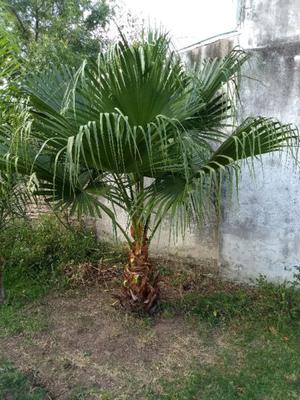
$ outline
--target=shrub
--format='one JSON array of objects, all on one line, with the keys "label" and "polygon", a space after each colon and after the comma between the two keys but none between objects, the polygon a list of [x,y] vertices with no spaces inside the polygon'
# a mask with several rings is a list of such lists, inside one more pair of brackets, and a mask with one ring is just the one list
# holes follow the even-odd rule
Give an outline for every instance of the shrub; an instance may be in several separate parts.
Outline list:
[{"label": "shrub", "polygon": [[1,238],[2,246],[2,254],[7,268],[12,268],[24,266],[27,272],[36,274],[42,270],[54,271],[63,263],[71,260],[75,262],[80,262],[87,259],[96,261],[100,254],[100,248],[97,243],[93,234],[79,225],[72,226],[69,230],[62,225],[55,217],[47,216],[31,223],[20,221],[17,222],[3,234]]},{"label": "shrub", "polygon": [[18,221],[0,235],[1,244],[0,253],[4,261],[5,279],[8,301],[20,301],[33,299],[45,293],[50,287],[64,285],[66,282],[63,272],[66,264],[70,264],[74,265],[86,262],[93,264],[97,263],[106,255],[110,254],[114,257],[112,245],[104,242],[98,243],[93,232],[87,229],[81,223],[73,224],[69,229],[62,225],[55,216],[45,216],[34,222]]}]

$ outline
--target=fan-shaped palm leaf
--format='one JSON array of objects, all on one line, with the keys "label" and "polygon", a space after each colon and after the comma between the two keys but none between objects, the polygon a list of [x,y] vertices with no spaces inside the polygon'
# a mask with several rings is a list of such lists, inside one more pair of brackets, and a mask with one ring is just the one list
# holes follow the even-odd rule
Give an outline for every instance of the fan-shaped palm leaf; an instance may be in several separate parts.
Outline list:
[{"label": "fan-shaped palm leaf", "polygon": [[[11,166],[16,165],[25,173],[35,173],[39,181],[38,193],[45,195],[60,206],[68,206],[74,211],[96,215],[103,211],[118,225],[118,220],[114,207],[118,206],[127,212],[131,227],[132,242],[124,227],[119,226],[131,246],[130,266],[125,275],[125,285],[133,301],[141,300],[147,309],[151,308],[157,296],[155,285],[156,279],[147,261],[147,245],[163,218],[169,213],[177,220],[177,227],[183,230],[190,224],[191,218],[199,220],[213,194],[220,189],[223,177],[245,159],[253,159],[261,154],[279,151],[297,144],[298,132],[291,125],[284,125],[274,120],[261,117],[248,119],[238,126],[235,125],[235,105],[241,68],[248,57],[242,50],[235,50],[223,59],[207,60],[197,67],[187,67],[171,47],[165,35],[152,34],[138,42],[129,45],[125,40],[117,44],[91,64],[84,63],[78,71],[74,72],[63,67],[29,78],[23,88],[25,94],[30,97],[32,128],[24,146],[24,138],[14,140],[21,145],[12,147],[18,151],[11,150],[11,139],[3,135],[0,145],[7,155],[1,159]],[[26,146],[26,163],[23,152]],[[107,206],[107,200],[112,204],[111,208]]]}]

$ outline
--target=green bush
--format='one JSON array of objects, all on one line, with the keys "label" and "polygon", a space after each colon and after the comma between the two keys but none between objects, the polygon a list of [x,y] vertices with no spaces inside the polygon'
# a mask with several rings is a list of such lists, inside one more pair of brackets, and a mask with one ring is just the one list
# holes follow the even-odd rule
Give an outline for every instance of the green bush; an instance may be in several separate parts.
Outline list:
[{"label": "green bush", "polygon": [[0,254],[4,260],[5,282],[5,286],[7,290],[7,298],[8,302],[22,302],[36,298],[48,291],[50,287],[64,285],[66,281],[62,272],[66,263],[77,264],[84,262],[97,263],[106,254],[112,251],[112,246],[106,243],[98,243],[93,233],[85,228],[82,224],[73,224],[69,229],[60,223],[56,217],[50,216],[46,216],[34,222],[19,221],[15,223],[8,229],[4,232],[0,234]]},{"label": "green bush", "polygon": [[71,261],[80,262],[87,259],[93,262],[97,261],[101,254],[101,250],[92,233],[80,225],[74,225],[68,229],[61,224],[55,217],[50,216],[46,216],[32,223],[21,221],[17,222],[7,230],[1,236],[2,249],[1,250],[5,262],[5,266],[9,268],[24,266],[27,271],[33,273],[37,273],[43,270],[53,271],[63,263]]}]

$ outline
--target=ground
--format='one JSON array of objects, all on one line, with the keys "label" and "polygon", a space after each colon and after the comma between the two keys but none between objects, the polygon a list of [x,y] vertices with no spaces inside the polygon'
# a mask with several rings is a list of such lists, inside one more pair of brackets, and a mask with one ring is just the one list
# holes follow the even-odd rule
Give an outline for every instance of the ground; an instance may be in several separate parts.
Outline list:
[{"label": "ground", "polygon": [[[300,361],[299,357],[300,341],[299,326],[297,322],[282,323],[280,319],[242,317],[243,313],[253,296],[253,290],[222,283],[218,279],[205,276],[199,277],[201,285],[193,278],[183,279],[181,274],[173,274],[170,285],[167,276],[162,284],[162,309],[153,317],[142,317],[124,313],[112,296],[113,287],[101,284],[51,292],[18,310],[7,325],[0,325],[0,385],[0,398],[6,400],[88,400],[92,399],[113,400],[129,399],[140,400],[221,400],[247,399],[276,400],[300,398]],[[227,309],[226,320],[221,317],[221,311]]]},{"label": "ground", "polygon": [[107,293],[93,288],[88,292],[48,298],[33,311],[47,318],[46,327],[39,332],[20,335],[1,339],[1,356],[15,363],[24,372],[34,374],[39,383],[53,394],[53,398],[67,399],[78,390],[84,387],[110,393],[115,399],[131,398],[135,396],[139,399],[144,398],[143,391],[149,384],[153,384],[163,377],[172,378],[180,371],[187,376],[196,358],[206,365],[212,362],[214,357],[203,344],[193,324],[187,323],[180,317],[170,319],[160,318],[154,322],[123,315],[121,311],[116,311],[111,305],[112,299]]}]

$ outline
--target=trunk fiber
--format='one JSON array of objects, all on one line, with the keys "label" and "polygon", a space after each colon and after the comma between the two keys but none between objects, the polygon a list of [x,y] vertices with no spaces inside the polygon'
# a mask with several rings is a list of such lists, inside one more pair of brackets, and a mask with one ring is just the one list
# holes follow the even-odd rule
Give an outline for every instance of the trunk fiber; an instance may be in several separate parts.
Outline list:
[{"label": "trunk fiber", "polygon": [[143,244],[135,242],[132,243],[129,253],[129,260],[124,272],[124,284],[123,286],[127,302],[132,310],[150,313],[154,311],[158,301],[159,295],[159,288],[158,286],[159,276],[158,272],[155,272],[153,266],[150,261],[148,255],[148,244],[147,239],[144,239]]}]

